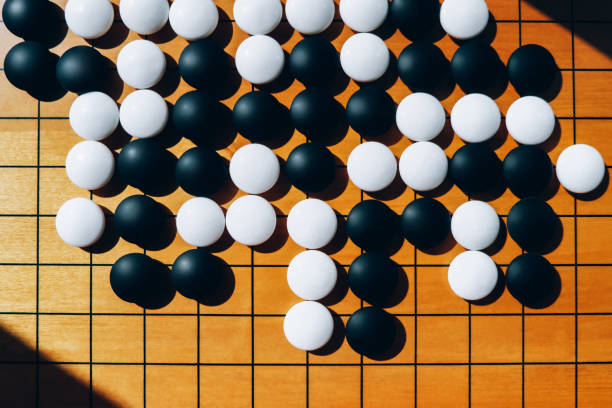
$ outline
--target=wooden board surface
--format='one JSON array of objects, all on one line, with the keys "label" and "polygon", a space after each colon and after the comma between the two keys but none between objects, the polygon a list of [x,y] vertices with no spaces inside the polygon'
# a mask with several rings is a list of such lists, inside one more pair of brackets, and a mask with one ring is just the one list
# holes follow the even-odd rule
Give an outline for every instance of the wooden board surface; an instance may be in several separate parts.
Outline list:
[{"label": "wooden board surface", "polygon": [[[218,306],[199,305],[178,295],[166,308],[144,311],[115,297],[107,280],[111,264],[123,254],[141,250],[121,240],[106,252],[94,253],[66,246],[55,234],[54,213],[69,198],[90,196],[70,183],[63,168],[66,153],[79,139],[71,130],[66,116],[75,95],[69,94],[54,103],[39,102],[11,86],[0,71],[0,407],[250,407],[552,407],[612,407],[612,193],[608,189],[593,201],[577,200],[562,188],[554,189],[549,202],[561,217],[564,232],[560,245],[545,257],[555,265],[563,283],[558,299],[546,309],[525,309],[505,291],[497,301],[487,306],[470,305],[452,294],[446,280],[447,265],[462,249],[454,243],[443,254],[425,254],[406,243],[392,258],[402,265],[409,284],[405,298],[389,310],[404,324],[405,344],[391,360],[376,361],[360,357],[343,341],[332,354],[318,355],[293,349],[282,335],[283,313],[298,301],[285,282],[286,264],[301,250],[288,238],[283,217],[305,194],[289,186],[265,195],[279,211],[279,228],[272,244],[254,250],[230,241],[216,250],[232,267],[236,285],[230,299]],[[574,143],[588,143],[597,147],[611,164],[612,60],[603,47],[587,41],[593,34],[609,46],[612,18],[610,8],[595,0],[558,0],[536,1],[554,7],[556,20],[523,0],[487,0],[497,24],[493,45],[504,62],[520,44],[537,43],[550,49],[562,71],[562,88],[551,104],[558,117],[558,129],[545,147],[554,162],[564,148]],[[347,181],[346,169],[340,164],[335,187],[317,196],[326,200],[339,214],[346,215],[359,200],[372,198]],[[231,56],[246,35],[232,21],[232,0],[215,0],[222,12],[216,38]],[[418,195],[409,189],[400,187],[373,196],[399,212]],[[140,37],[115,23],[116,40],[100,45],[99,50],[113,61],[124,43]],[[165,32],[151,37],[175,63],[187,42]],[[344,322],[362,303],[350,291],[328,305]],[[342,140],[329,147],[342,165],[361,138],[350,128]],[[331,257],[345,269],[361,251],[348,240],[330,250]],[[168,265],[189,246],[178,237],[167,249],[147,253]],[[521,251],[509,237],[493,257],[503,270]],[[287,52],[303,37],[283,22],[275,34]],[[338,18],[326,33],[338,49],[352,33]],[[398,157],[410,142],[395,129],[382,138]],[[111,198],[92,195],[95,201],[113,212],[121,199],[139,192],[129,187]],[[493,143],[500,158],[517,145],[501,127]],[[490,202],[503,218],[517,200],[508,190]],[[456,186],[439,197],[451,212],[467,198]],[[273,93],[286,107],[303,87],[296,81]],[[463,143],[448,130],[437,140],[450,157]],[[180,190],[159,200],[175,213],[189,195]],[[386,86],[396,103],[411,91],[393,76]],[[409,41],[395,31],[385,40],[396,58]],[[297,132],[275,151],[282,159],[306,138]],[[0,25],[0,56],[19,40]],[[496,100],[503,114],[518,95],[511,86]],[[64,41],[51,51],[60,54],[73,45],[88,43],[69,32]],[[228,188],[215,198],[224,208],[244,193]],[[171,104],[191,88],[182,81],[176,89],[166,89],[164,95]],[[231,107],[239,97],[253,88],[244,80],[224,103]],[[335,96],[344,105],[359,86],[351,82]],[[437,43],[450,59],[458,45],[447,36]],[[239,135],[220,153],[227,158],[247,141]],[[448,113],[463,93],[458,87],[442,102]],[[184,138],[169,149],[177,156],[193,145]],[[126,86],[116,91],[119,103],[131,90]],[[112,147],[120,149],[120,134]]]}]

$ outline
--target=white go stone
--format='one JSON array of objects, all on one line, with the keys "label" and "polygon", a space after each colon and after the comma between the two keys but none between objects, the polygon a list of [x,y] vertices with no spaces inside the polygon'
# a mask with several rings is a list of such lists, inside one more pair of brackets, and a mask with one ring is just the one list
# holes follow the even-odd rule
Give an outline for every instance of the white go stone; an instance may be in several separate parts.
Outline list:
[{"label": "white go stone", "polygon": [[282,18],[283,11],[281,2],[278,0],[235,0],[233,8],[233,14],[236,24],[244,31],[251,35],[263,35],[272,32],[278,25]]},{"label": "white go stone", "polygon": [[544,100],[535,96],[525,96],[515,101],[508,110],[506,116],[506,124],[509,134],[518,142],[522,144],[534,145],[542,143],[550,137],[554,130],[556,121],[554,112],[549,104]]},{"label": "white go stone", "polygon": [[475,37],[484,31],[488,23],[489,17],[489,11],[485,0],[444,0],[440,9],[440,22],[443,29],[451,36],[457,39],[463,40]]},{"label": "white go stone", "polygon": [[127,27],[138,34],[147,35],[152,34],[162,29],[168,20],[169,12],[169,5],[167,0],[120,0],[119,9],[120,15],[123,22]]},{"label": "white go stone", "polygon": [[105,224],[105,217],[103,211],[97,204],[90,200],[85,198],[75,198],[67,201],[61,206],[57,213],[55,221],[57,233],[63,241],[69,245],[76,247],[87,247],[92,245],[98,241],[104,232]]},{"label": "white go stone", "polygon": [[375,30],[383,24],[387,15],[389,6],[388,0],[341,0],[339,6],[340,15],[343,22],[353,30],[359,32],[369,32]]},{"label": "white go stone", "polygon": [[458,100],[453,107],[451,114],[451,125],[455,133],[464,141],[470,143],[477,143],[486,141],[495,135],[499,129],[501,122],[501,113],[495,101],[488,96],[483,94],[474,93],[466,95]]},{"label": "white go stone", "polygon": [[310,198],[301,201],[294,205],[290,211],[287,220],[287,227],[288,233],[294,242],[303,247],[309,249],[316,249],[321,248],[328,244],[333,238],[337,229],[337,220],[336,215],[332,208],[322,200]]},{"label": "white go stone", "polygon": [[123,128],[129,135],[140,138],[147,138],[152,137],[158,134],[163,130],[167,123],[169,114],[167,105],[164,99],[156,92],[149,90],[136,90],[128,95],[124,100],[120,108],[120,122]]},{"label": "white go stone", "polygon": [[445,126],[446,118],[445,110],[436,97],[426,93],[414,93],[405,97],[398,106],[396,113],[396,123],[401,133],[409,139],[415,141],[428,141],[433,139],[438,136]]},{"label": "white go stone", "polygon": [[116,102],[112,98],[105,94],[100,92],[91,92],[80,95],[76,98],[72,104],[69,113],[69,121],[72,128],[76,134],[85,139],[92,140],[101,140],[111,135],[115,130],[119,123],[119,109]]},{"label": "white go stone", "polygon": [[107,33],[113,24],[114,16],[114,12],[113,7],[109,0],[69,0],[65,8],[64,13],[67,25],[76,35],[86,39],[93,39],[98,38]]},{"label": "white go stone", "polygon": [[458,296],[469,301],[473,301],[482,299],[488,296],[494,289],[498,280],[498,272],[496,264],[489,256],[482,252],[476,251],[465,251],[454,258],[449,267],[448,272],[448,278],[449,284],[453,292]]},{"label": "white go stone", "polygon": [[400,176],[405,184],[412,189],[416,191],[429,191],[434,189],[441,185],[445,179],[448,171],[448,160],[443,150],[437,144],[430,142],[417,142],[407,147],[402,154],[399,161],[399,170]]},{"label": "white go stone", "polygon": [[350,179],[359,189],[370,192],[380,191],[390,185],[393,181],[397,172],[397,160],[392,152],[388,147],[381,143],[372,141],[363,143],[354,148],[350,154],[347,161],[347,171]]},{"label": "white go stone", "polygon": [[184,203],[180,208],[176,216],[176,225],[178,233],[184,241],[191,245],[198,247],[207,247],[217,242],[222,235],[225,229],[225,217],[223,211],[219,205],[209,198],[201,197],[194,197]]},{"label": "white go stone", "polygon": [[254,195],[248,195],[239,198],[232,203],[228,209],[226,215],[226,228],[231,237],[236,241],[244,245],[253,246],[261,244],[268,240],[274,233],[276,226],[276,214],[271,204],[261,197]]},{"label": "white go stone", "polygon": [[389,51],[383,40],[379,37],[370,33],[357,33],[352,36],[343,44],[340,54],[340,60],[343,71],[352,79],[359,82],[371,82],[376,80],[383,76],[389,65],[390,60]]},{"label": "white go stone", "polygon": [[335,12],[335,8],[333,0],[287,0],[285,7],[285,14],[290,25],[296,30],[304,34],[310,35],[320,33],[327,29],[331,24],[333,20]]},{"label": "white go stone", "polygon": [[109,182],[113,175],[115,167],[115,162],[113,154],[107,146],[97,141],[82,141],[73,146],[67,155],[65,164],[67,176],[74,185],[87,190],[96,190],[102,188]]},{"label": "white go stone", "polygon": [[329,256],[322,252],[317,250],[307,250],[295,256],[289,264],[287,272],[287,279],[289,286],[294,293],[299,297],[306,300],[318,300],[323,298],[329,294],[336,285],[337,277],[337,270],[334,262]]},{"label": "white go stone", "polygon": [[299,349],[307,351],[313,351],[321,348],[332,338],[334,326],[333,318],[330,312],[326,307],[319,303],[314,301],[303,301],[291,307],[284,318],[283,327],[285,335],[290,344]]},{"label": "white go stone", "polygon": [[581,194],[587,193],[596,189],[602,182],[605,176],[606,170],[605,163],[601,154],[594,147],[584,144],[577,144],[568,147],[561,152],[556,164],[556,171],[557,177],[561,185],[569,191],[574,193]]},{"label": "white go stone", "polygon": [[166,62],[165,55],[156,44],[147,40],[141,39],[132,41],[125,45],[119,53],[117,60],[117,68],[120,78],[128,85],[134,88],[143,89],[152,87],[158,83],[164,75],[166,68]]},{"label": "white go stone", "polygon": [[230,161],[229,170],[230,176],[233,182],[239,189],[251,194],[261,194],[272,188],[276,183],[279,177],[280,171],[280,167],[278,158],[270,148],[261,144],[252,143],[244,146],[237,150],[233,155]]},{"label": "white go stone", "polygon": [[188,40],[195,40],[205,38],[211,35],[217,27],[219,18],[218,10],[215,4],[212,0],[174,0],[171,5],[169,12],[169,22],[174,32],[178,35]]},{"label": "white go stone", "polygon": [[271,37],[264,35],[255,35],[244,40],[237,49],[235,61],[237,70],[241,77],[254,84],[265,84],[270,82],[277,78],[281,73],[284,65],[284,51],[276,40]]},{"label": "white go stone", "polygon": [[473,200],[464,203],[457,208],[451,218],[451,232],[454,238],[460,245],[469,250],[479,251],[488,247],[494,243],[499,233],[500,227],[500,223],[498,215],[491,205],[481,201]]}]

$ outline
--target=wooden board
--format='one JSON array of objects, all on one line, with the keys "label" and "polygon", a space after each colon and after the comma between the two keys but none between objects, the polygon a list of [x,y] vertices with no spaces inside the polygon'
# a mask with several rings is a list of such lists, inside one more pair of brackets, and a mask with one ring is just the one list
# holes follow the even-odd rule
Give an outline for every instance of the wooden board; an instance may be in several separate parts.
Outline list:
[{"label": "wooden board", "polygon": [[[221,244],[216,252],[232,266],[236,285],[230,300],[216,307],[199,305],[178,295],[166,308],[146,311],[117,299],[108,282],[109,267],[121,255],[141,249],[122,240],[106,252],[92,253],[66,246],[56,235],[53,215],[66,199],[90,194],[70,184],[63,169],[66,152],[80,139],[71,131],[67,116],[73,93],[53,103],[41,103],[11,86],[0,71],[0,407],[249,407],[551,407],[612,407],[612,193],[608,189],[594,201],[579,201],[559,187],[549,200],[563,222],[563,240],[547,257],[559,272],[563,288],[553,305],[537,310],[524,308],[505,291],[497,301],[487,306],[470,305],[452,294],[446,280],[447,265],[462,249],[456,244],[437,256],[417,251],[407,243],[393,256],[405,272],[409,286],[405,298],[390,310],[403,324],[406,342],[394,358],[382,362],[359,357],[344,340],[334,352],[323,356],[292,349],[282,334],[282,316],[297,301],[285,281],[286,264],[301,250],[287,237],[283,215],[306,195],[291,187],[266,196],[279,211],[279,230],[272,244],[254,250],[236,243]],[[552,104],[559,121],[554,137],[544,145],[554,162],[564,148],[574,143],[589,143],[600,149],[607,163],[611,163],[612,58],[578,34],[587,31],[609,45],[612,16],[608,7],[595,0],[560,0],[536,1],[554,9],[556,20],[523,0],[487,0],[497,24],[493,45],[504,62],[520,44],[537,43],[550,49],[562,71],[563,86]],[[343,216],[360,200],[371,198],[347,181],[345,166],[339,165],[336,186],[320,196]],[[231,56],[246,35],[232,21],[232,0],[216,0],[223,13],[216,37]],[[418,195],[409,189],[400,187],[375,196],[399,212]],[[115,23],[116,40],[99,46],[104,55],[115,61],[122,44],[139,37]],[[167,32],[152,37],[175,63],[187,42]],[[362,303],[350,291],[328,306],[345,321]],[[342,165],[361,138],[349,128],[345,137],[330,148]],[[361,251],[348,240],[329,253],[345,269]],[[167,249],[147,253],[168,265],[189,246],[178,237]],[[521,251],[509,237],[492,258],[504,269]],[[287,52],[303,37],[283,22],[275,34]],[[337,19],[326,33],[338,49],[352,33]],[[502,129],[493,142],[501,159],[517,144]],[[467,197],[455,186],[438,198],[452,211]],[[409,142],[395,129],[383,138],[398,157]],[[112,212],[123,198],[138,192],[129,187],[116,196],[92,198]],[[296,81],[273,94],[288,107],[302,86]],[[517,199],[508,191],[490,202],[503,217]],[[464,144],[448,130],[438,139],[449,156]],[[175,213],[189,195],[179,190],[159,200]],[[396,58],[409,42],[397,31],[385,40]],[[392,77],[387,90],[397,103],[410,92],[402,82]],[[0,24],[0,56],[19,41]],[[283,159],[306,137],[297,133],[275,152]],[[87,43],[70,33],[52,52],[60,54],[71,46]],[[511,86],[496,101],[504,114],[517,95]],[[191,88],[182,81],[176,89],[167,89],[164,95],[171,104]],[[231,107],[239,97],[253,88],[244,80],[224,103]],[[242,193],[229,188],[215,198],[225,208]],[[450,59],[458,46],[447,35],[437,43]],[[359,87],[352,81],[335,96],[343,105]],[[221,154],[227,158],[247,141],[239,135]],[[442,103],[448,112],[463,94],[458,87]],[[169,149],[177,156],[193,145],[184,138]],[[119,102],[132,90],[125,86],[115,94]]]}]

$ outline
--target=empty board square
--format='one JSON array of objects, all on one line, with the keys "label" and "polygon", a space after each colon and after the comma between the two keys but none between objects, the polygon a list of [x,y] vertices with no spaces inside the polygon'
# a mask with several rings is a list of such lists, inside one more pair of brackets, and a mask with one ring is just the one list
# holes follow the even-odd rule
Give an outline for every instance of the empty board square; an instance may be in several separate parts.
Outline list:
[{"label": "empty board square", "polygon": [[[89,264],[90,258],[90,254],[84,249],[71,246],[62,241],[57,233],[55,225],[55,217],[49,216],[39,218],[39,263],[66,264]],[[34,231],[28,239],[35,246],[36,242],[35,239],[36,235]],[[28,260],[31,262],[35,257],[34,253]],[[20,246],[23,247],[28,244],[21,243]],[[35,223],[36,219],[34,217],[34,228],[36,227]],[[3,221],[0,218],[0,223]]]},{"label": "empty board square", "polygon": [[612,375],[612,365],[606,364],[604,365],[582,365],[578,366],[578,386],[577,393],[578,407],[602,407],[612,405],[612,388],[610,385],[610,378]]},{"label": "empty board square", "polygon": [[468,378],[468,366],[417,366],[417,407],[441,407],[455,408],[468,407],[468,389],[469,385]]},{"label": "empty board square", "polygon": [[[272,406],[282,406],[288,408],[302,408],[306,403],[306,366],[256,366],[254,372],[254,405],[263,407]],[[270,392],[273,388],[274,392]]]},{"label": "empty board square", "polygon": [[612,22],[607,23],[575,23],[575,31],[577,34],[575,37],[575,66],[579,69],[607,69],[612,68],[612,59],[609,54],[609,46],[604,39],[612,28]]},{"label": "empty board square", "polygon": [[197,376],[197,367],[191,366],[148,366],[146,373],[146,405],[149,407],[168,407],[173,406],[182,407],[197,406],[197,389],[198,385]]},{"label": "empty board square", "polygon": [[331,408],[347,408],[360,406],[361,373],[361,368],[356,366],[309,366],[308,389],[309,403],[313,406],[323,406]]},{"label": "empty board square", "polygon": [[147,362],[160,363],[195,363],[197,360],[197,344],[198,340],[197,327],[197,317],[193,316],[157,316],[149,315],[146,320],[146,356]]},{"label": "empty board square", "polygon": [[40,122],[40,157],[41,165],[64,166],[66,162],[66,156],[72,147],[78,143],[84,140],[75,133],[72,129],[68,119],[42,119]]},{"label": "empty board square", "polygon": [[578,331],[577,338],[578,360],[587,362],[598,361],[612,361],[612,315],[590,315],[588,316],[578,316]]},{"label": "empty board square", "polygon": [[36,266],[18,265],[11,266],[7,265],[0,268],[0,312],[27,312],[32,313],[36,311]]},{"label": "empty board square", "polygon": [[[571,21],[573,0],[520,0],[521,12],[521,18],[527,20],[550,21],[558,20],[563,21]],[[542,27],[545,29],[546,26]]]},{"label": "empty board square", "polygon": [[469,339],[468,324],[468,318],[463,316],[419,316],[417,319],[417,326],[416,330],[417,334],[417,362],[422,363],[460,363],[468,361],[468,343]]},{"label": "empty board square", "polygon": [[388,312],[394,314],[413,314],[415,306],[416,284],[415,286],[416,281],[414,277],[416,268],[412,267],[400,267],[400,276],[395,290],[396,292],[391,298],[391,302],[390,307],[384,307]]},{"label": "empty board square", "polygon": [[36,233],[36,217],[0,217],[0,246],[3,250],[0,253],[0,262],[9,263],[31,263],[35,262],[37,250]]},{"label": "empty board square", "polygon": [[[591,120],[576,120],[576,143],[582,143],[589,144],[594,147],[602,154],[604,161],[608,163],[612,162],[612,147],[607,143],[606,132],[609,129],[612,121],[603,119],[599,120],[593,119]],[[588,204],[588,202],[581,200],[579,200],[578,204]]]},{"label": "empty board square", "polygon": [[42,168],[40,171],[40,213],[46,215],[55,215],[59,209],[67,200],[78,197],[90,198],[89,191],[82,189],[73,184],[67,177],[65,168]]},{"label": "empty board square", "polygon": [[285,337],[283,329],[283,317],[268,317],[256,316],[254,323],[254,359],[256,363],[274,364],[277,363],[305,363],[306,353],[292,346]]},{"label": "empty board square", "polygon": [[464,300],[460,298],[452,292],[448,283],[448,267],[419,267],[416,268],[417,279],[416,284],[416,290],[417,312],[423,314],[435,314],[464,313],[468,313],[468,303]]},{"label": "empty board square", "polygon": [[252,367],[248,366],[210,366],[200,366],[200,403],[202,407],[235,408],[247,408],[252,406],[251,385],[252,387]]},{"label": "empty board square", "polygon": [[114,405],[125,407],[142,407],[144,399],[144,366],[140,365],[93,365],[92,370],[92,381],[94,392],[93,406],[97,408],[102,408]]},{"label": "empty board square", "polygon": [[0,154],[0,165],[29,166],[33,166],[37,165],[37,120],[17,119],[11,120],[3,118],[0,122],[0,136],[4,142]]},{"label": "empty board square", "polygon": [[521,361],[522,351],[522,321],[521,316],[472,316],[471,321],[471,356],[472,362],[479,363],[485,363],[506,362],[508,363]]},{"label": "empty board square", "polygon": [[11,84],[9,82],[3,69],[0,73],[0,93],[3,97],[0,103],[0,110],[2,117],[11,118],[36,118],[38,114],[38,106],[37,101],[25,92],[16,88]]},{"label": "empty board square", "polygon": [[287,282],[287,267],[254,267],[254,311],[258,314],[284,314],[295,304],[302,300],[292,292]]},{"label": "empty board square", "polygon": [[117,297],[113,291],[110,284],[110,266],[94,266],[92,269],[92,309],[94,313],[142,313],[142,309],[133,303],[126,302]]},{"label": "empty board square", "polygon": [[609,295],[612,291],[612,281],[610,277],[612,273],[612,267],[598,266],[580,266],[578,270],[578,313],[612,313],[612,299]]},{"label": "empty board square", "polygon": [[363,371],[363,404],[364,408],[373,408],[383,406],[390,408],[409,407],[414,407],[415,366],[364,366]]},{"label": "empty board square", "polygon": [[36,361],[36,317],[33,315],[12,315],[0,314],[0,361],[11,362],[17,361],[22,362],[29,362]]},{"label": "empty board square", "polygon": [[582,217],[577,219],[577,242],[579,250],[577,254],[577,262],[580,264],[593,264],[612,263],[612,253],[602,239],[602,237],[606,237],[612,234],[612,218],[604,217],[592,217],[584,218]]},{"label": "empty board square", "polygon": [[524,353],[526,362],[568,362],[574,360],[575,347],[574,326],[574,316],[525,316],[525,332],[524,339],[525,349]]},{"label": "empty board square", "polygon": [[537,44],[547,49],[553,56],[558,67],[562,69],[572,68],[572,46],[571,33],[570,29],[558,24],[547,24],[543,27],[543,23],[522,23],[521,26],[523,44]]},{"label": "empty board square", "polygon": [[476,365],[471,367],[471,406],[484,408],[494,406],[502,406],[506,408],[522,407],[522,378],[521,367],[516,365]]},{"label": "empty board square", "polygon": [[606,71],[575,71],[576,97],[576,117],[610,117],[609,111],[606,106],[612,92],[612,72]]},{"label": "empty board square", "polygon": [[89,299],[90,289],[90,268],[87,266],[39,266],[39,308],[40,312],[64,313],[85,313],[89,312],[90,303]]},{"label": "empty board square", "polygon": [[0,380],[3,385],[3,391],[0,395],[0,405],[10,407],[18,406],[29,407],[34,407],[36,404],[36,389],[37,385],[36,377],[38,370],[38,366],[34,364],[21,364],[17,365],[11,364],[0,364]]},{"label": "empty board square", "polygon": [[94,362],[110,362],[133,363],[139,363],[143,361],[144,349],[143,345],[144,341],[143,320],[143,316],[121,316],[113,315],[109,316],[95,315],[92,319],[92,358]]},{"label": "empty board square", "polygon": [[252,348],[251,317],[241,316],[200,316],[200,326],[199,343],[200,355],[199,360],[201,363],[230,364],[250,364],[252,360],[251,352]]},{"label": "empty board square", "polygon": [[[177,291],[172,299],[169,304],[166,305],[157,309],[149,309],[148,312],[149,315],[178,314],[195,314],[197,311],[197,307],[198,303],[194,300],[186,297],[182,295]],[[154,257],[148,251],[147,253],[148,255]]]},{"label": "empty board square", "polygon": [[551,406],[567,408],[574,406],[574,366],[570,365],[526,365],[524,369],[524,392],[525,406]]},{"label": "empty board square", "polygon": [[39,347],[41,354],[41,358],[48,361],[61,362],[82,362],[89,361],[90,357],[90,317],[83,315],[41,315],[39,319],[38,327]]},{"label": "empty board square", "polygon": [[71,364],[49,364],[40,366],[39,371],[39,395],[40,407],[46,407],[51,408],[55,407],[88,406],[90,399],[90,392],[89,388],[90,376],[90,370],[87,365]]}]

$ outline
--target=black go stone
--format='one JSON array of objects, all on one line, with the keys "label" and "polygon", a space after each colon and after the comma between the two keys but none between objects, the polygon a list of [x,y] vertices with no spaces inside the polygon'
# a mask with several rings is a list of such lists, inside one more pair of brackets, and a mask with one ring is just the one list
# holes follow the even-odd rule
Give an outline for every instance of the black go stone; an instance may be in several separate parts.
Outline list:
[{"label": "black go stone", "polygon": [[556,270],[544,257],[534,253],[527,253],[519,256],[512,261],[508,267],[505,275],[506,285],[511,295],[524,305],[529,307],[536,308],[545,307],[553,301],[559,290],[560,279]]},{"label": "black go stone", "polygon": [[449,172],[451,180],[463,191],[468,195],[472,195],[486,192],[493,188],[500,181],[502,164],[501,162],[491,147],[484,143],[473,143],[465,145],[457,150],[450,161],[449,166]]},{"label": "black go stone", "polygon": [[317,143],[305,143],[293,149],[287,159],[285,168],[287,176],[292,185],[307,193],[313,193],[321,191],[331,185],[335,177],[336,171],[335,157],[327,148]]},{"label": "black go stone", "polygon": [[398,74],[402,81],[414,92],[423,92],[434,94],[438,92],[450,79],[450,64],[440,49],[435,45],[429,42],[423,41],[419,41],[411,44],[402,51],[398,58]]},{"label": "black go stone", "polygon": [[107,84],[108,78],[108,69],[106,59],[95,48],[87,46],[75,46],[66,51],[57,62],[56,71],[57,78],[61,86],[68,91],[74,92],[78,94],[94,91],[102,91]]},{"label": "black go stone", "polygon": [[538,147],[529,145],[522,145],[509,152],[503,162],[503,176],[506,184],[517,197],[522,198],[537,195],[545,191],[549,184],[552,177],[553,171],[552,163],[547,153]]},{"label": "black go stone", "polygon": [[424,250],[431,249],[436,247],[443,243],[450,233],[450,222],[451,218],[449,213],[445,206],[437,200],[430,198],[420,198],[407,205],[401,216],[401,225],[402,231],[406,239],[417,248]]},{"label": "black go stone", "polygon": [[434,29],[438,23],[440,3],[436,0],[392,0],[389,10],[389,13],[393,22],[406,37],[411,40],[421,39],[427,37]]},{"label": "black go stone", "polygon": [[227,266],[224,261],[205,250],[199,248],[186,251],[177,258],[172,266],[171,277],[172,282],[175,288],[185,297],[197,300],[209,297],[217,292],[224,279],[225,273]]},{"label": "black go stone", "polygon": [[399,235],[399,216],[394,212],[385,204],[376,200],[365,200],[354,206],[349,213],[347,219],[347,233],[350,239],[358,246],[366,251],[376,251],[387,252],[391,250],[394,242]]},{"label": "black go stone", "polygon": [[200,39],[189,44],[181,53],[178,64],[180,74],[190,86],[200,89],[215,90],[224,82],[229,71],[231,69],[228,61],[228,57],[220,46],[211,39]]},{"label": "black go stone", "polygon": [[451,61],[451,71],[453,78],[465,93],[487,93],[494,89],[499,79],[501,74],[505,68],[496,51],[489,45],[484,42],[477,40],[471,40],[460,46],[455,53]]},{"label": "black go stone", "polygon": [[236,129],[241,135],[253,142],[263,142],[276,139],[283,130],[283,120],[281,120],[285,115],[284,107],[278,102],[276,98],[268,93],[259,91],[252,91],[242,96],[236,103],[233,110],[233,122]]},{"label": "black go stone", "polygon": [[211,195],[219,191],[223,186],[227,178],[228,172],[226,162],[218,153],[211,148],[207,147],[195,147],[185,152],[179,159],[176,165],[176,179],[179,186],[188,193],[194,196],[206,196]]},{"label": "black go stone", "polygon": [[119,177],[126,183],[141,190],[143,193],[158,196],[165,195],[173,191],[176,187],[174,172],[176,164],[176,157],[170,152],[162,147],[158,142],[153,139],[137,139],[127,144],[120,152],[117,159],[117,169]]},{"label": "black go stone", "polygon": [[346,110],[347,119],[350,126],[358,133],[365,137],[376,137],[384,134],[392,127],[395,122],[395,111],[396,107],[394,101],[387,92],[380,88],[372,86],[368,86],[359,90],[352,95],[347,103]]},{"label": "black go stone", "polygon": [[292,75],[301,82],[308,87],[323,87],[328,85],[335,79],[340,67],[338,52],[328,40],[318,36],[309,36],[300,41],[292,50],[288,60],[289,69]]},{"label": "black go stone", "polygon": [[543,47],[535,44],[527,44],[514,51],[510,57],[507,64],[508,78],[520,96],[531,95],[540,96],[550,90],[553,86],[559,74],[559,69],[553,57],[549,51]]},{"label": "black go stone", "polygon": [[341,125],[343,115],[342,106],[325,90],[321,88],[309,88],[299,93],[294,99],[290,108],[290,113],[293,124],[295,128],[311,140],[323,142],[331,136]]},{"label": "black go stone", "polygon": [[382,309],[377,307],[365,307],[353,313],[347,322],[345,330],[347,342],[358,353],[370,357],[376,358],[388,352],[393,345],[397,334],[396,322],[394,317]]},{"label": "black go stone", "polygon": [[355,259],[349,268],[348,275],[348,282],[352,291],[356,296],[370,304],[381,307],[387,306],[395,291],[399,275],[399,266],[389,258],[383,254],[375,252],[366,252]]},{"label": "black go stone", "polygon": [[551,207],[544,200],[534,197],[530,197],[519,200],[511,209],[507,218],[507,225],[509,234],[518,245],[526,251],[545,251],[550,247],[554,240],[555,235],[560,227],[560,220]]}]

